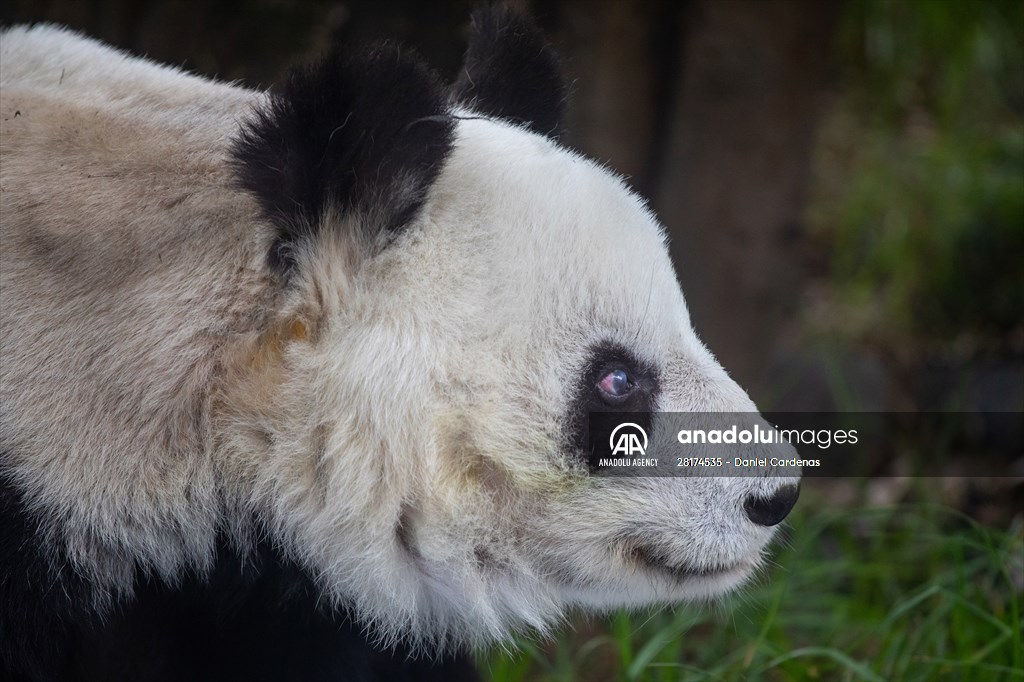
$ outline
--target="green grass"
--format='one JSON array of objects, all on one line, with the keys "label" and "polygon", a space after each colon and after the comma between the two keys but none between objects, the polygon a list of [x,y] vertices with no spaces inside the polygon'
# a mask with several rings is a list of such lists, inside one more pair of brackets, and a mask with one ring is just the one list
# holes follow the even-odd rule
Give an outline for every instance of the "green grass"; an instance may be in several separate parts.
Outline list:
[{"label": "green grass", "polygon": [[[1019,516],[1004,529],[985,528],[953,509],[923,502],[879,509],[835,510],[819,481],[808,480],[801,500],[773,557],[774,567],[741,592],[710,606],[691,605],[646,613],[618,613],[607,619],[579,619],[554,642],[522,642],[518,653],[489,652],[480,656],[480,669],[493,680],[951,680],[1024,680],[1022,591],[1024,580],[1024,527]],[[926,494],[935,480],[921,479],[917,495]]]}]

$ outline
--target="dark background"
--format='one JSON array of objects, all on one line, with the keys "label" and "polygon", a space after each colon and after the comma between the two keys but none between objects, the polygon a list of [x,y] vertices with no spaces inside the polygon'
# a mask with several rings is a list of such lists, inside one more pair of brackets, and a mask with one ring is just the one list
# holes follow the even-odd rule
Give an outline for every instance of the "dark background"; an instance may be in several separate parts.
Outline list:
[{"label": "dark background", "polygon": [[[670,233],[672,251],[698,333],[763,409],[1024,409],[1024,4],[1013,0],[962,1],[674,0],[537,0],[512,3],[534,14],[562,53],[573,86],[567,142],[624,174],[651,203]],[[414,46],[449,80],[458,72],[472,3],[353,0],[86,0],[16,1],[3,4],[2,22],[57,21],[149,58],[260,88],[279,82],[288,65],[317,54],[332,40],[356,42],[386,37]]]}]

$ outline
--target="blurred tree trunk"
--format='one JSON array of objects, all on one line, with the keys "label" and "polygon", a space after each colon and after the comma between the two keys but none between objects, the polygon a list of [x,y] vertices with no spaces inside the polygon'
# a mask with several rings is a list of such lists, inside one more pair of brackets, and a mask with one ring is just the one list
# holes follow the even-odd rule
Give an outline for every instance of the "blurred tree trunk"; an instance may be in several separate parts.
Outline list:
[{"label": "blurred tree trunk", "polygon": [[766,363],[799,299],[804,277],[799,237],[812,143],[825,76],[825,63],[838,3],[815,0],[653,0],[619,1],[567,0],[558,19],[559,42],[570,59],[567,69],[576,79],[570,112],[570,142],[629,176],[633,185],[649,198],[672,238],[672,252],[698,333],[730,372],[757,396],[764,383]]},{"label": "blurred tree trunk", "polygon": [[676,88],[664,166],[653,195],[655,205],[672,236],[672,251],[697,331],[731,374],[756,395],[764,387],[767,369],[788,320],[799,303],[805,276],[800,249],[804,203],[814,131],[821,107],[827,55],[837,4],[812,0],[731,0],[697,2],[685,15],[681,78]]}]

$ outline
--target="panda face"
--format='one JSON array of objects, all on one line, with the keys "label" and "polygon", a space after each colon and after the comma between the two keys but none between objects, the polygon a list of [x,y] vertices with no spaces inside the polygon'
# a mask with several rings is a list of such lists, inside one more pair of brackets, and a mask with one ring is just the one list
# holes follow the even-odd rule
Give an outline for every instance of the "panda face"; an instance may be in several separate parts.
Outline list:
[{"label": "panda face", "polygon": [[[756,411],[746,394],[730,379],[695,335],[668,255],[663,232],[643,203],[616,176],[539,134],[499,120],[466,116],[457,122],[453,147],[414,224],[375,256],[353,257],[343,242],[316,249],[297,269],[302,298],[324,301],[315,321],[316,340],[300,339],[287,348],[297,397],[293,410],[305,424],[281,428],[299,442],[318,442],[317,476],[283,476],[300,482],[292,492],[267,496],[293,501],[277,511],[281,526],[310,565],[336,593],[389,633],[438,639],[504,638],[517,627],[546,628],[571,606],[606,608],[705,598],[739,584],[753,573],[774,530],[751,522],[742,507],[750,496],[768,497],[795,478],[597,478],[589,475],[581,455],[580,415],[598,406],[634,411]],[[295,456],[299,472],[309,463],[304,447]],[[321,481],[318,495],[304,488],[310,480]]]}]

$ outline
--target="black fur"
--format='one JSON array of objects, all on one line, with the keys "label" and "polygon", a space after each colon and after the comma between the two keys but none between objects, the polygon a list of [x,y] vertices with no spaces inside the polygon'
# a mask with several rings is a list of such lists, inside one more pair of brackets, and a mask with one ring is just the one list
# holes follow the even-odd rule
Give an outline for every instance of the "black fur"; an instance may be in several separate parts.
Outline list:
[{"label": "black fur", "polygon": [[61,560],[50,562],[34,519],[27,511],[13,485],[0,475],[0,680],[48,680],[68,677],[64,665],[73,622],[90,623],[91,616],[88,606],[91,595],[86,584]]},{"label": "black fur", "polygon": [[501,5],[496,5],[475,10],[472,17],[471,35],[462,71],[452,89],[452,99],[482,114],[525,125],[533,131],[557,139],[562,131],[566,97],[566,87],[557,55],[540,30],[530,19]]},{"label": "black fur", "polygon": [[419,209],[452,146],[454,122],[448,113],[443,87],[423,63],[410,52],[383,42],[364,52],[346,54],[334,47],[320,62],[292,70],[282,91],[272,95],[268,103],[256,111],[254,120],[243,126],[234,144],[233,154],[242,185],[259,199],[264,212],[277,229],[277,239],[269,255],[270,264],[286,273],[295,265],[297,252],[322,229],[324,212],[332,207],[342,214],[358,213],[365,229],[394,232],[406,225]]},{"label": "black fur", "polygon": [[140,572],[134,596],[101,617],[91,610],[92,593],[87,582],[70,568],[60,553],[41,547],[37,518],[25,507],[15,486],[0,479],[0,681],[23,682],[137,680],[141,682],[206,681],[210,682],[300,680],[306,681],[395,680],[476,680],[476,673],[468,656],[450,656],[435,662],[410,658],[407,649],[378,650],[369,642],[360,624],[326,609],[315,586],[303,571],[264,544],[244,563],[225,543],[211,577],[186,576],[179,585],[169,586]]}]

